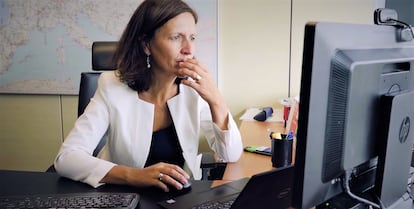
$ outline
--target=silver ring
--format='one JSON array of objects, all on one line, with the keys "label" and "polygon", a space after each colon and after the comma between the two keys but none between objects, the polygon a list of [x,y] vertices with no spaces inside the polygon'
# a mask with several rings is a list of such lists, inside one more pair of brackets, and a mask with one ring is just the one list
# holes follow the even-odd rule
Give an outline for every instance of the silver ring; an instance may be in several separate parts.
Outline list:
[{"label": "silver ring", "polygon": [[158,180],[161,181],[162,181],[162,177],[165,175],[162,173],[160,173],[158,177]]}]

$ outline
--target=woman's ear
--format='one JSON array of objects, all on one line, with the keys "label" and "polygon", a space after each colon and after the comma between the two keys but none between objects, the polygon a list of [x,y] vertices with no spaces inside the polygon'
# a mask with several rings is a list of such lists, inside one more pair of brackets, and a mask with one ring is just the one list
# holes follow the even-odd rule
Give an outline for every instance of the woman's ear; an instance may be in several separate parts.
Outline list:
[{"label": "woman's ear", "polygon": [[149,55],[147,56],[151,55],[151,53],[149,41],[146,41],[144,38],[141,42],[143,48],[146,55]]}]

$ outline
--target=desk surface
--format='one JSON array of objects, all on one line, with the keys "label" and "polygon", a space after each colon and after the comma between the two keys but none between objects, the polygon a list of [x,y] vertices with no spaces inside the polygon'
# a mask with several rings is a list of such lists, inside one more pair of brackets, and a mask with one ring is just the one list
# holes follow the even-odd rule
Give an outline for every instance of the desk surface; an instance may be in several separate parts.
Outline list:
[{"label": "desk surface", "polygon": [[[251,177],[252,175],[273,169],[270,156],[268,156],[252,153],[247,152],[243,152],[243,153],[239,161],[235,163],[228,163],[226,170],[223,177],[223,180],[235,180],[246,177]],[[284,132],[284,127],[282,122],[264,122],[246,121],[241,122],[240,130],[241,134],[243,143],[244,146],[257,145],[262,146],[266,146],[271,147],[271,142],[269,136],[270,132]]]},{"label": "desk surface", "polygon": [[[139,189],[127,186],[109,185],[105,185],[96,189],[89,186],[83,183],[77,182],[61,177],[55,173],[0,170],[0,196],[22,194],[42,194],[59,193],[82,192],[135,192],[141,195],[140,205],[136,208],[155,209],[162,208],[154,203],[163,200],[169,199],[170,194],[154,189]],[[245,177],[249,177],[255,174],[265,171],[273,169],[270,156],[266,156],[252,153],[244,152],[241,158],[238,162],[228,164],[222,181],[217,182],[207,181],[193,181],[192,192],[198,192],[205,191],[221,183],[240,179],[246,181]],[[253,145],[270,146],[269,131],[284,131],[283,123],[253,122],[242,122],[240,129],[244,146]],[[414,205],[410,199],[399,203],[395,208],[407,208],[414,209]]]},{"label": "desk surface", "polygon": [[[110,185],[104,185],[96,189],[84,183],[73,181],[63,177],[60,177],[57,173],[47,172],[12,171],[4,170],[0,170],[0,196],[32,194],[59,194],[68,193],[91,192],[131,192],[140,194],[140,200],[138,209],[162,209],[162,207],[157,205],[156,202],[167,200],[177,195],[163,192],[162,190],[154,188],[148,189],[140,189],[128,186]],[[191,192],[199,192],[209,190],[211,187],[211,181],[194,181]]]},{"label": "desk surface", "polygon": [[[168,194],[158,190],[138,189],[133,187],[113,185],[105,185],[97,189],[93,188],[88,185],[61,177],[55,173],[16,171],[12,171],[0,170],[0,195],[31,194],[41,194],[79,192],[88,192],[97,191],[104,192],[111,191],[134,192],[142,194],[139,208],[151,209],[160,207],[153,203],[162,200],[168,199]],[[225,173],[223,177],[223,181],[193,181],[192,192],[204,191],[223,183],[240,179],[244,179],[258,173],[273,169],[271,162],[271,157],[247,152],[243,152],[240,160],[235,163],[228,163]],[[253,145],[270,146],[269,131],[280,131],[284,128],[282,123],[257,122],[242,122],[240,129],[244,146]]]}]

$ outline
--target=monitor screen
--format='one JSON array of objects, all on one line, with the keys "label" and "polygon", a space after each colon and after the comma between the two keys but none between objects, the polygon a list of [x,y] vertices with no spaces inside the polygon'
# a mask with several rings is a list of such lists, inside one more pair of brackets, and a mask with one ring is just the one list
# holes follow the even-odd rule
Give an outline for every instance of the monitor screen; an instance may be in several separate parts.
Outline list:
[{"label": "monitor screen", "polygon": [[[383,200],[376,203],[387,206],[395,202],[406,190],[411,158],[413,131],[409,131],[409,122],[403,120],[414,121],[413,105],[414,101],[414,41],[398,41],[398,28],[390,26],[319,22],[306,24],[305,30],[298,126],[295,166],[296,167],[293,200],[293,206],[299,208],[308,208],[325,203],[332,198],[351,192],[361,194],[371,191]],[[392,138],[402,132],[406,133],[403,142],[394,142]],[[397,178],[392,181],[394,185],[390,186],[390,178]],[[372,199],[369,203],[376,202]]]}]

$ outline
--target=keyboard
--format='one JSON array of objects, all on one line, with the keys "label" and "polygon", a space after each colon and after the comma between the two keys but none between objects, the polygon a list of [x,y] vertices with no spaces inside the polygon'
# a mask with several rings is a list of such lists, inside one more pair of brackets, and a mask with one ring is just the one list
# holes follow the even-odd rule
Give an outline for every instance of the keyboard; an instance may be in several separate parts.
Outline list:
[{"label": "keyboard", "polygon": [[229,199],[231,200],[221,201],[215,201],[204,203],[200,205],[192,207],[192,209],[230,209],[235,200],[236,199]]},{"label": "keyboard", "polygon": [[94,192],[92,193],[87,192],[83,193],[52,194],[30,195],[8,196],[0,196],[0,208],[5,209],[50,208],[94,208],[101,209],[99,208],[114,209],[134,209],[137,205],[140,199],[140,195],[133,193],[122,193],[114,192],[104,193]]}]

